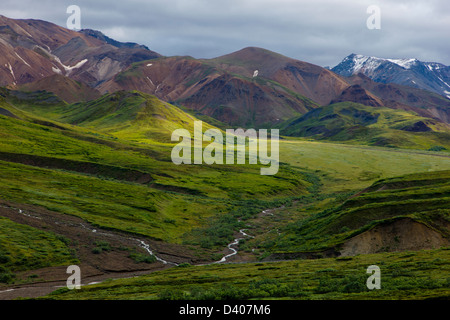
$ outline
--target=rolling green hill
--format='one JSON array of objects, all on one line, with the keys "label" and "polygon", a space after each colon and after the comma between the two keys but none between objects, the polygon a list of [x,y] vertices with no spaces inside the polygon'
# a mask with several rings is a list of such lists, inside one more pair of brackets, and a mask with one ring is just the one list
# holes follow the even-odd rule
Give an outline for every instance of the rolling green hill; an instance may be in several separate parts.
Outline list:
[{"label": "rolling green hill", "polygon": [[287,121],[280,126],[282,135],[302,137],[309,137],[320,140],[343,141],[341,142],[364,144],[378,146],[418,149],[428,149],[439,146],[450,150],[450,127],[446,124],[434,119],[421,117],[411,112],[380,107],[372,107],[350,102],[342,102],[318,108],[307,113],[295,119]]},{"label": "rolling green hill", "polygon": [[[17,108],[29,113],[32,118],[43,118],[69,124],[82,128],[90,129],[123,139],[136,142],[170,142],[171,133],[176,129],[183,128],[192,131],[194,121],[199,120],[176,107],[162,101],[153,96],[136,91],[118,91],[87,102],[68,104],[50,93],[46,92],[25,92],[4,90],[4,101],[9,103],[9,108],[20,112]],[[214,128],[205,122],[204,126],[205,130]]]},{"label": "rolling green hill", "polygon": [[[194,121],[198,120],[174,106],[160,100],[153,96],[135,91],[127,92],[123,91],[119,91],[111,94],[105,95],[99,99],[84,103],[69,105],[63,110],[60,111],[58,121],[68,123],[86,128],[90,128],[110,134],[122,139],[138,142],[155,142],[159,141],[170,142],[171,133],[176,129],[183,128],[193,132]],[[213,128],[211,125],[205,124],[205,130]]]},{"label": "rolling green hill", "polygon": [[[94,30],[71,31],[41,20],[15,20],[0,16],[0,85],[0,117],[0,300],[27,297],[40,297],[57,290],[43,299],[198,299],[448,299],[450,295],[450,99],[412,87],[377,83],[362,75],[345,78],[325,68],[253,46],[212,59],[197,59],[187,56],[162,56],[139,44],[118,42]],[[170,138],[175,129],[185,129],[196,137],[194,122],[203,120],[202,131],[218,129],[223,133],[229,128],[282,129],[275,175],[262,175],[263,160],[255,164],[175,164],[171,154],[177,143]],[[382,269],[382,290],[369,291],[366,284],[370,264]],[[74,264],[82,268],[82,289],[69,291],[67,267]],[[253,151],[254,144],[244,142],[244,149]]]},{"label": "rolling green hill", "polygon": [[[324,252],[331,249],[337,255],[344,254],[372,253],[390,251],[405,250],[405,246],[430,248],[450,244],[450,235],[449,231],[450,219],[450,171],[438,171],[434,172],[411,174],[399,177],[379,180],[367,188],[353,195],[340,204],[335,202],[330,205],[325,209],[287,225],[281,237],[271,244],[275,252]],[[420,232],[423,239],[416,234],[417,238],[410,233]],[[360,243],[353,243],[352,239],[359,239]],[[364,235],[369,235],[373,237],[370,241]],[[351,242],[354,248],[348,247]],[[363,241],[367,242],[365,247]]]},{"label": "rolling green hill", "polygon": [[[98,227],[122,231],[168,242],[181,244],[187,238],[192,245],[202,244],[219,250],[231,240],[234,232],[240,225],[235,217],[230,224],[221,225],[222,233],[214,233],[209,238],[211,243],[205,244],[203,231],[192,232],[196,229],[208,231],[222,221],[222,216],[236,217],[245,216],[249,202],[259,210],[259,206],[274,205],[271,201],[306,194],[310,185],[302,171],[283,165],[277,176],[260,176],[260,165],[215,165],[207,166],[173,165],[170,156],[174,143],[170,142],[171,129],[183,127],[191,130],[195,118],[172,106],[161,102],[154,97],[134,92],[118,92],[87,104],[69,105],[47,93],[24,94],[10,91],[0,102],[3,113],[0,117],[0,199],[14,203],[38,206],[57,213],[77,216]],[[51,120],[59,117],[68,123]],[[204,130],[211,126],[204,124]]]},{"label": "rolling green hill", "polygon": [[[349,255],[366,250],[370,253],[384,251],[355,247],[351,240],[376,230],[383,234],[394,234],[383,226],[406,227],[394,223],[399,222],[445,240],[448,236],[448,172],[450,163],[445,152],[438,152],[382,148],[375,146],[349,145],[292,138],[280,141],[280,171],[274,176],[260,176],[260,165],[174,165],[169,157],[174,143],[169,140],[172,130],[180,128],[192,130],[195,117],[150,95],[134,91],[119,91],[85,103],[68,104],[49,92],[23,92],[3,89],[0,93],[0,198],[2,216],[15,208],[39,208],[57,220],[64,216],[72,216],[102,230],[110,230],[154,241],[163,253],[177,245],[175,260],[192,263],[216,261],[228,253],[226,247],[243,227],[256,237],[242,242],[238,259],[253,261],[269,257],[278,258],[305,252],[320,254],[327,250],[334,252],[341,250]],[[9,260],[0,273],[6,283],[15,281],[15,273],[28,271],[41,273],[36,268],[54,268],[75,262],[86,263],[80,251],[93,253],[97,248],[94,242],[77,246],[73,238],[67,240],[62,229],[47,230],[47,226],[33,224],[31,216],[20,222],[1,218],[0,238],[8,239],[8,234],[14,234],[14,239],[0,244],[0,259]],[[336,126],[337,118],[321,119],[339,128],[357,124],[395,132],[416,124],[419,118],[411,114],[366,107],[342,104],[331,110],[341,118]],[[435,134],[446,130],[440,123],[424,122]],[[277,296],[282,293],[260,293],[242,297]],[[289,286],[287,297],[297,290],[284,280],[280,282]],[[261,219],[261,214],[269,209],[276,214]],[[401,174],[408,174],[427,170],[431,172],[393,178]],[[313,278],[306,295],[318,285]],[[114,246],[111,251],[113,255],[126,249]],[[253,270],[251,265],[243,263],[242,270]],[[207,270],[219,270],[227,267],[216,265]],[[97,257],[108,261],[107,251]],[[22,279],[17,281],[34,282],[33,278]],[[439,251],[436,256],[444,256],[447,251]],[[203,130],[214,127],[204,123]],[[400,248],[404,234],[399,234]],[[265,270],[260,277],[270,277]],[[25,244],[33,240],[38,246]],[[166,287],[167,295],[173,289]],[[396,211],[406,209],[407,213]]]}]

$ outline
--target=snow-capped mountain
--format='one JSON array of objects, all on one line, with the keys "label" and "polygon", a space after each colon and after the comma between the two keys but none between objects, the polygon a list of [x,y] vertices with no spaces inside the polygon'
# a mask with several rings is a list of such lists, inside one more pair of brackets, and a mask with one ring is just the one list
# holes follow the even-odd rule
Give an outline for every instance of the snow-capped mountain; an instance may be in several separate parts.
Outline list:
[{"label": "snow-capped mountain", "polygon": [[423,62],[416,59],[390,59],[380,58],[355,54],[351,54],[342,60],[342,62],[330,70],[340,75],[348,77],[355,74],[362,73],[370,78],[374,81],[384,83],[394,83],[431,91],[439,94],[450,99],[450,67],[440,63],[432,62]]}]

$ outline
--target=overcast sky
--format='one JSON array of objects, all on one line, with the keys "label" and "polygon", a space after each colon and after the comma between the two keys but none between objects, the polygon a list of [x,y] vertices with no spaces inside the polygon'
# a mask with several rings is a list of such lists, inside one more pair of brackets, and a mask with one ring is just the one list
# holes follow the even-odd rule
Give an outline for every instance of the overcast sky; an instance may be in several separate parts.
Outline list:
[{"label": "overcast sky", "polygon": [[[450,1],[446,0],[317,0],[313,1],[293,0],[135,0],[127,1],[99,0],[1,0],[0,14],[12,18],[30,18],[46,20],[65,27],[68,16],[66,10],[69,5],[78,5],[81,10],[81,27],[99,30],[116,40],[140,43],[163,55],[188,55],[198,58],[210,58],[233,52],[248,46],[262,47],[294,58],[323,66],[334,66],[350,53],[356,53],[386,58],[417,58],[423,61],[440,62],[450,66]],[[379,6],[381,13],[381,29],[368,29],[366,22],[370,15],[366,9],[371,5]]]}]

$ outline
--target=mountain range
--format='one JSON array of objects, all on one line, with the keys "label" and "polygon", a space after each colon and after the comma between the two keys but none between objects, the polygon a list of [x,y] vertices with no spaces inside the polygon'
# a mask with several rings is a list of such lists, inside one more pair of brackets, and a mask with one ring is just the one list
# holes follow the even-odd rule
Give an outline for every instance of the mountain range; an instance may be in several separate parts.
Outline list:
[{"label": "mountain range", "polygon": [[423,62],[413,58],[407,59],[390,59],[380,58],[355,54],[351,54],[345,58],[338,65],[330,70],[340,75],[347,77],[361,73],[369,77],[374,81],[382,83],[393,83],[426,90],[437,93],[450,99],[450,66],[435,62]]},{"label": "mountain range", "polygon": [[94,87],[100,83],[107,80],[134,62],[161,56],[143,46],[135,44],[126,44],[114,41],[91,30],[72,31],[48,22],[30,19],[24,20],[13,20],[0,15],[0,50],[1,54],[0,61],[0,86],[11,85],[17,86],[39,80],[55,74],[60,74]]},{"label": "mountain range", "polygon": [[[450,88],[446,87],[450,75],[448,67],[437,63],[424,63],[414,59],[406,60],[381,59],[352,54],[331,70],[306,62],[290,58],[262,48],[248,47],[233,53],[210,59],[197,59],[187,56],[165,57],[140,44],[118,42],[94,30],[86,29],[76,32],[41,20],[13,20],[0,15],[0,85],[19,91],[50,91],[68,104],[92,101],[106,94],[124,91],[137,91],[155,96],[215,125],[239,127],[276,127],[287,128],[291,122],[298,123],[296,118],[316,116],[318,108],[338,103],[347,102],[365,106],[411,112],[419,118],[431,119],[432,125],[426,127],[434,132],[434,128],[447,128],[450,121],[450,100],[444,96]],[[301,130],[289,130],[289,133],[305,133]],[[327,127],[321,136],[329,136]],[[423,128],[418,123],[412,128]]]},{"label": "mountain range", "polygon": [[[116,41],[98,31],[87,29],[76,32],[41,20],[15,20],[0,16],[0,299],[34,298],[53,293],[43,299],[284,299],[448,299],[448,257],[450,214],[450,99],[419,81],[418,72],[413,82],[382,81],[372,76],[380,67],[367,74],[349,58],[335,71],[261,48],[249,47],[213,59],[197,59],[187,56],[164,56],[140,44]],[[264,163],[175,165],[170,157],[177,143],[171,139],[175,129],[191,131],[198,120],[203,120],[202,129],[255,128],[280,129],[278,174],[260,175]],[[408,76],[415,61],[384,62],[393,80]],[[383,290],[368,291],[366,266],[381,265]],[[82,268],[83,290],[64,289],[68,282],[67,265]],[[438,76],[447,81],[443,72]]]}]

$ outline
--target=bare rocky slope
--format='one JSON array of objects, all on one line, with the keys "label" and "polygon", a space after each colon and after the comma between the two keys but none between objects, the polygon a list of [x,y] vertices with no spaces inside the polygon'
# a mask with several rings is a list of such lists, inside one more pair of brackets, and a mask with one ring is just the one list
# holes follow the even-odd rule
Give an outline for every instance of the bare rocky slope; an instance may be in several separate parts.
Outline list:
[{"label": "bare rocky slope", "polygon": [[15,86],[35,81],[55,74],[60,74],[85,83],[92,86],[107,80],[134,62],[159,57],[160,55],[142,46],[124,46],[117,42],[112,42],[89,32],[76,32],[45,21],[31,19],[21,20],[10,19],[0,15],[0,86]]},{"label": "bare rocky slope", "polygon": [[325,68],[276,53],[262,48],[250,47],[213,59],[195,59],[191,57],[164,57],[143,45],[119,42],[104,35],[98,31],[87,29],[77,32],[40,20],[15,20],[0,15],[0,86],[7,86],[14,89],[51,91],[67,102],[87,101],[101,94],[124,90],[137,90],[154,95],[165,101],[174,103],[232,126],[254,127],[269,126],[300,116],[318,107],[332,103],[349,101],[372,106],[382,106],[410,111],[448,123],[450,119],[450,100],[431,92],[401,85],[377,83],[365,76],[356,74],[351,77],[341,76]]}]

